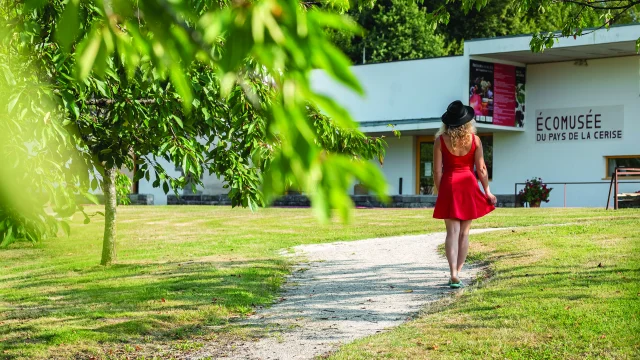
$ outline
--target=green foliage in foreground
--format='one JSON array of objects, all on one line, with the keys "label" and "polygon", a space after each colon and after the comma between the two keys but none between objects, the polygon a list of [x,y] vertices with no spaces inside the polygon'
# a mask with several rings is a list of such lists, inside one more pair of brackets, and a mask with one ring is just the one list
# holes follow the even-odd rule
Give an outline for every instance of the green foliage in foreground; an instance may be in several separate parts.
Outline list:
[{"label": "green foliage in foreground", "polygon": [[[432,219],[430,210],[388,209],[356,210],[352,225],[338,223],[319,225],[309,209],[265,209],[257,212],[223,207],[123,207],[120,212],[120,264],[108,268],[96,266],[95,259],[100,252],[102,219],[98,219],[85,226],[81,218],[72,226],[72,236],[36,244],[16,243],[0,254],[0,357],[27,359],[69,358],[79,353],[105,359],[108,352],[134,357],[153,354],[164,358],[199,346],[208,341],[223,345],[239,337],[260,335],[261,329],[242,329],[229,322],[273,301],[291,265],[278,254],[280,250],[304,243],[317,243],[443,231],[443,223]],[[616,313],[623,305],[633,310],[629,292],[637,281],[638,257],[638,233],[634,226],[640,219],[638,211],[607,212],[589,209],[500,209],[475,223],[474,228],[573,223],[577,225],[556,229],[547,227],[501,235],[473,236],[472,256],[494,261],[495,279],[479,291],[463,296],[461,305],[441,318],[462,319],[460,312],[481,316],[469,324],[480,326],[478,319],[494,321],[487,307],[500,304],[507,315],[522,305],[524,313],[512,323],[525,326],[518,333],[525,337],[539,336],[534,326],[549,326],[573,341],[578,341],[559,324],[545,317],[537,322],[536,304],[543,304],[549,317],[559,312],[555,298],[576,295],[575,304],[564,304],[576,310],[590,308],[597,313],[610,310],[614,320],[625,322]],[[601,315],[603,333],[612,341],[609,331],[620,327]],[[345,354],[363,354],[369,345],[347,348]],[[437,334],[427,335],[411,330],[417,336],[447,337],[451,329],[445,328]],[[473,341],[475,333],[462,331],[457,341]],[[578,329],[586,335],[592,322],[584,320]],[[593,301],[594,291],[603,291],[603,296]],[[604,349],[599,342],[594,342],[594,349]],[[605,268],[592,268],[601,261]]]},{"label": "green foliage in foreground", "polygon": [[[206,173],[223,178],[233,205],[257,209],[291,187],[307,192],[320,219],[327,220],[335,209],[346,219],[353,204],[346,190],[356,179],[384,199],[386,191],[384,178],[371,159],[383,159],[385,143],[381,138],[371,138],[358,131],[349,114],[334,101],[310,88],[309,72],[320,68],[355,90],[362,91],[350,70],[348,60],[327,38],[325,29],[357,30],[351,21],[331,11],[319,9],[307,10],[294,0],[235,2],[141,0],[85,1],[75,0],[0,0],[0,95],[0,115],[10,120],[0,125],[0,133],[10,142],[0,141],[0,163],[12,163],[0,172],[0,246],[19,240],[35,241],[58,232],[57,224],[68,230],[65,219],[80,209],[73,200],[79,192],[100,191],[105,195],[105,226],[102,265],[116,261],[116,200],[125,198],[128,183],[115,174],[124,167],[134,173],[134,181],[144,179],[167,192],[191,185],[194,190]],[[24,181],[22,202],[8,201],[6,194],[17,193]],[[182,169],[181,175],[171,176],[166,164]],[[15,179],[19,186],[5,185]],[[51,206],[58,216],[48,215]],[[335,4],[339,9],[353,4]],[[14,148],[22,148],[18,158]]]},{"label": "green foliage in foreground", "polygon": [[[10,147],[46,140],[47,158],[62,167],[51,172],[39,164],[42,158],[23,150],[26,159],[0,173],[0,243],[8,244],[17,238],[34,241],[66,229],[65,216],[80,209],[72,200],[76,194],[101,187],[107,199],[114,198],[115,170],[126,166],[165,191],[198,183],[203,172],[215,173],[227,182],[234,205],[256,207],[278,196],[289,186],[305,191],[321,219],[327,219],[336,208],[345,219],[353,205],[345,190],[355,179],[383,198],[387,187],[379,170],[361,158],[382,157],[384,142],[360,135],[348,112],[333,100],[312,88],[309,75],[314,70],[322,70],[350,89],[361,94],[363,90],[349,68],[350,61],[335,45],[326,32],[345,34],[347,38],[360,30],[348,17],[338,15],[347,11],[374,7],[375,1],[324,1],[313,3],[285,0],[236,1],[180,0],[28,0],[22,1],[0,0],[0,66],[2,81],[1,114],[16,123],[1,132],[15,143]],[[454,0],[426,2],[429,13],[404,0],[381,2],[372,18],[378,26],[372,34],[375,59],[407,58],[442,54],[442,38],[426,30],[475,11],[483,11],[489,0]],[[583,29],[596,23],[603,27],[636,20],[640,1],[602,1],[595,4],[588,0],[562,2],[562,12],[556,0],[527,0],[512,3],[515,14],[552,13],[546,18],[562,18],[562,33],[535,34],[531,46],[535,52],[553,46],[555,38],[584,35]],[[22,177],[40,198],[23,201],[31,206],[17,209],[7,199],[12,190],[5,182]],[[106,201],[105,249],[115,249],[115,201]],[[159,158],[181,166],[184,176],[169,177]],[[326,137],[343,149],[347,153],[335,153],[322,146]],[[0,160],[4,163],[15,154],[14,150],[0,145]],[[317,107],[331,117],[318,126],[314,112]],[[15,129],[38,122],[37,135]],[[60,211],[55,218],[44,210],[48,205]],[[32,94],[24,93],[23,82],[33,89],[42,88]],[[98,176],[111,179],[99,182]],[[505,10],[498,5],[502,17]]]},{"label": "green foliage in foreground", "polygon": [[640,355],[640,229],[638,225],[640,213],[636,212],[616,213],[615,217],[556,227],[542,227],[473,236],[471,251],[473,257],[490,263],[490,278],[480,279],[479,285],[455,297],[455,301],[447,306],[443,303],[434,306],[418,319],[386,333],[360,340],[346,346],[330,358],[335,360],[384,358],[385,359],[632,359]]}]

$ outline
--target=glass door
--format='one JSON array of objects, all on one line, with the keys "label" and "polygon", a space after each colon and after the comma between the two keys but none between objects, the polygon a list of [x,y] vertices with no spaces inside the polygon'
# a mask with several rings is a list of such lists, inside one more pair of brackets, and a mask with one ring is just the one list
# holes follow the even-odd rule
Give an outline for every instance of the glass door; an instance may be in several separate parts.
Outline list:
[{"label": "glass door", "polygon": [[416,182],[417,186],[416,193],[420,195],[435,195],[437,192],[434,185],[433,168],[433,160],[434,138],[433,136],[418,136],[416,155],[417,162],[416,167],[417,171]]}]

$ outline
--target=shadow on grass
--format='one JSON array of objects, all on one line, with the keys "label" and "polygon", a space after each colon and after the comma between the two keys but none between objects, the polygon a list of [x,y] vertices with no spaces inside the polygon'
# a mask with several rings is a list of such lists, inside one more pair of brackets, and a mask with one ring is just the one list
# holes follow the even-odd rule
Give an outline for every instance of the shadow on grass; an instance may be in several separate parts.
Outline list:
[{"label": "shadow on grass", "polygon": [[11,288],[9,299],[5,299],[6,310],[0,313],[0,322],[9,325],[0,327],[0,359],[4,352],[28,353],[32,345],[51,346],[87,340],[100,342],[161,341],[178,339],[201,333],[206,326],[225,324],[232,318],[250,313],[254,307],[271,303],[287,273],[286,262],[277,260],[251,261],[189,262],[173,263],[121,264],[106,268],[97,267],[79,271],[73,275],[42,272],[38,278],[26,278]]},{"label": "shadow on grass", "polygon": [[[583,266],[574,263],[563,265],[533,263],[525,265],[512,266],[497,272],[490,266],[487,270],[486,275],[475,288],[482,291],[482,299],[496,305],[488,306],[470,302],[467,307],[463,305],[465,313],[475,313],[479,319],[510,319],[514,314],[507,312],[502,313],[495,310],[508,308],[513,304],[517,305],[523,303],[538,304],[542,302],[553,304],[565,304],[560,307],[576,305],[582,303],[596,303],[602,300],[603,292],[620,294],[626,290],[634,300],[640,283],[640,268],[629,267],[628,264],[600,266],[596,265]],[[499,253],[493,251],[485,253],[485,259],[484,264],[495,264],[499,262],[516,260],[527,257],[527,253]],[[445,312],[450,309],[445,306],[437,306],[429,309],[426,313],[433,314]],[[453,329],[461,329],[476,325],[464,324],[446,325]],[[484,323],[476,327],[491,327]],[[621,294],[619,300],[624,300]]]},{"label": "shadow on grass", "polygon": [[[42,278],[18,286],[29,306],[17,306],[3,315],[6,320],[23,319],[33,342],[51,348],[60,344],[71,344],[86,340],[111,345],[146,342],[163,343],[181,339],[189,339],[216,331],[209,326],[226,324],[230,318],[251,313],[255,307],[271,303],[287,273],[284,261],[249,261],[243,262],[189,263],[153,263],[145,265],[124,265],[87,270],[65,282],[56,274],[52,279]],[[348,261],[323,261],[320,277],[304,276],[305,272],[297,272],[292,281],[312,285],[313,297],[304,292],[296,295],[284,292],[290,310],[269,318],[287,323],[299,317],[299,307],[309,310],[305,316],[318,319],[338,317],[362,323],[393,322],[406,319],[408,310],[372,310],[365,305],[375,296],[402,296],[408,291],[415,296],[428,297],[437,295],[441,292],[432,285],[417,283],[406,275],[421,273],[426,277],[443,274],[441,288],[446,288],[446,265],[434,266],[403,263],[376,265],[347,269]],[[9,337],[1,348],[21,352],[34,344],[25,344],[22,335],[28,331],[19,325],[0,330],[0,338]],[[248,332],[265,330],[260,323],[239,325]],[[343,301],[366,304],[345,309],[341,305]],[[55,322],[41,324],[40,319],[59,319],[58,327]],[[418,313],[421,302],[415,301],[413,313]],[[45,289],[45,295],[27,295]],[[340,275],[342,281],[335,281],[336,275]],[[327,331],[327,340],[334,336]]]}]

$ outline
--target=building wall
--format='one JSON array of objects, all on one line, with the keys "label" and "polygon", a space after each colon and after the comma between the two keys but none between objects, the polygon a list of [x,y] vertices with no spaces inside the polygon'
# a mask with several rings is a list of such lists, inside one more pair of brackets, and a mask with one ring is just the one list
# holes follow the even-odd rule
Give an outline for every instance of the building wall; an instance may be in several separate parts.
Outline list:
[{"label": "building wall", "polygon": [[[640,155],[640,56],[588,60],[588,66],[578,66],[571,62],[531,65],[527,66],[527,82],[526,119],[524,132],[494,132],[494,138],[492,191],[496,194],[514,194],[514,184],[532,177],[540,177],[547,182],[580,182],[605,181],[605,156],[620,155]],[[439,117],[443,111],[443,106],[456,99],[467,100],[468,90],[469,57],[465,56],[360,66],[352,68],[366,92],[366,97],[361,97],[337,84],[322,72],[313,72],[313,85],[317,90],[327,93],[348,109],[357,121],[380,121]],[[601,140],[548,143],[536,143],[536,110],[607,106],[624,105],[624,136],[622,140]],[[415,194],[415,136],[404,135],[400,138],[386,137],[389,146],[382,171],[388,182],[390,195],[399,194],[398,179],[403,178],[403,195]],[[571,207],[584,206],[602,207],[606,204],[608,184],[595,185],[567,185],[567,205]],[[152,178],[149,183],[141,180],[139,194],[154,194],[156,204],[166,204],[166,197],[162,189],[151,188]],[[218,194],[227,192],[216,178],[205,175],[205,188],[200,190],[205,194]],[[563,185],[554,185],[550,202],[542,206],[563,206]],[[622,192],[640,191],[640,184],[620,186]],[[165,164],[168,171],[174,171],[173,165]]]},{"label": "building wall", "polygon": [[[223,188],[224,184],[224,177],[217,178],[215,174],[209,176],[207,171],[204,175],[203,180],[204,188],[200,187],[198,191],[205,195],[214,195],[227,194],[230,190]],[[185,194],[188,194],[192,192],[190,189],[185,190]]]},{"label": "building wall", "polygon": [[324,72],[316,71],[312,73],[312,83],[315,89],[332,97],[349,111],[355,120],[359,122],[430,118],[441,116],[446,105],[453,101],[467,96],[468,70],[468,60],[464,57],[445,57],[440,58],[355,66],[351,68],[365,91],[365,96],[361,97],[354,92],[337,83]]},{"label": "building wall", "polygon": [[415,136],[403,136],[399,138],[395,137],[385,138],[389,146],[387,150],[383,165],[381,170],[389,185],[389,194],[394,195],[399,194],[399,179],[403,178],[402,195],[408,195],[415,194],[415,165],[416,161],[415,146]]},{"label": "building wall", "polygon": [[[578,66],[571,62],[530,65],[527,70],[526,130],[522,133],[494,133],[494,174],[491,188],[494,193],[505,194],[513,193],[515,182],[524,182],[527,178],[540,177],[546,182],[584,182],[605,181],[605,155],[640,155],[640,57],[635,56],[587,61],[589,66]],[[569,141],[550,143],[536,143],[536,110],[581,107],[611,106],[624,105],[624,131],[622,140]],[[608,185],[567,185],[567,206],[572,207],[594,206],[599,207],[606,206]],[[556,185],[551,193],[551,201],[543,206],[563,206],[563,185]],[[630,184],[620,187],[621,192],[640,191],[640,184]]]},{"label": "building wall", "polygon": [[[204,187],[200,186],[196,189],[197,193],[207,195],[213,195],[228,194],[228,189],[223,189],[223,178],[219,179],[214,175],[208,175],[208,172],[203,175],[203,180]],[[167,193],[166,195],[161,187],[155,189],[152,185],[155,180],[155,175],[152,173],[148,182],[144,179],[141,179],[139,183],[139,194],[152,194],[154,197],[154,205],[167,205]],[[177,177],[181,176],[181,172],[175,170],[175,165],[163,159],[159,159],[158,161],[170,176]],[[189,187],[179,191],[179,194],[183,194],[188,195],[193,193],[191,188]],[[168,195],[172,195],[174,194],[171,188]]]},{"label": "building wall", "polygon": [[[139,194],[152,195],[154,196],[154,205],[167,205],[167,196],[164,192],[162,188],[162,183],[159,188],[154,188],[152,185],[156,178],[153,170],[150,175],[150,180],[141,179],[139,183]],[[163,159],[158,158],[157,160],[160,165],[164,168],[168,175],[175,177],[179,177],[181,173],[175,170],[175,165]],[[171,188],[169,194],[173,194],[173,190]]]}]

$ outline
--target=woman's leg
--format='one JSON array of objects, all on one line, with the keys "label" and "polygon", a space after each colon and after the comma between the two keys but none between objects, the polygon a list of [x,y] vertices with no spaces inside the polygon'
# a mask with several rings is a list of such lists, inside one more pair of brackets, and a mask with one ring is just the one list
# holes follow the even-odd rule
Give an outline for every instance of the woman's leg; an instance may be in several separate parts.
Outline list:
[{"label": "woman's leg", "polygon": [[459,220],[447,219],[449,220],[445,220],[446,229],[447,233],[445,241],[445,250],[447,259],[449,263],[450,271],[451,275],[451,279],[454,283],[459,281],[458,276],[457,263],[459,255],[458,254],[459,250],[460,222]]},{"label": "woman's leg", "polygon": [[464,264],[468,253],[469,245],[469,233],[472,221],[471,219],[466,221],[460,221],[460,229],[458,241],[457,268],[457,273],[461,272],[462,268]]}]

